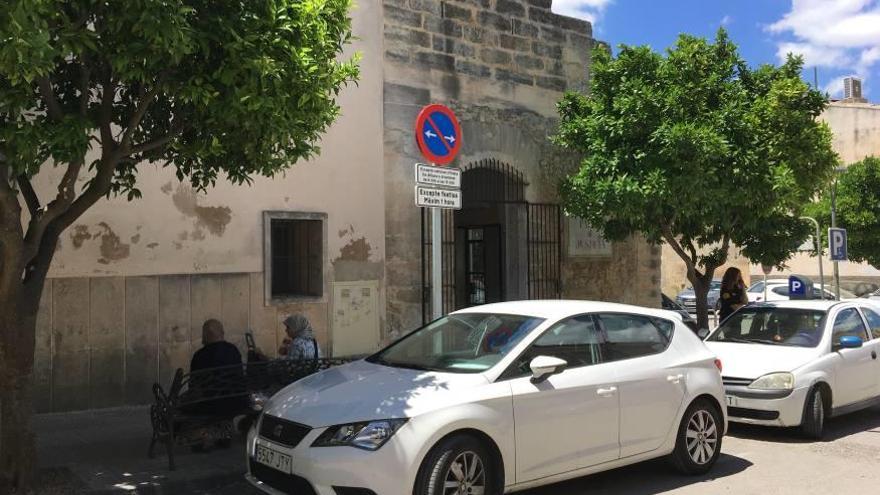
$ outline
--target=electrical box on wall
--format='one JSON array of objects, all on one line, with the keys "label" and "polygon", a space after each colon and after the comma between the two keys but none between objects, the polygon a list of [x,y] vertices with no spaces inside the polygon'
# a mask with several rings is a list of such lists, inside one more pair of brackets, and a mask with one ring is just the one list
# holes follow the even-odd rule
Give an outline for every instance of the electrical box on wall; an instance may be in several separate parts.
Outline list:
[{"label": "electrical box on wall", "polygon": [[332,318],[332,340],[333,356],[337,357],[368,354],[375,352],[378,348],[380,340],[379,295],[379,281],[358,281],[356,282],[339,282],[333,283]]}]

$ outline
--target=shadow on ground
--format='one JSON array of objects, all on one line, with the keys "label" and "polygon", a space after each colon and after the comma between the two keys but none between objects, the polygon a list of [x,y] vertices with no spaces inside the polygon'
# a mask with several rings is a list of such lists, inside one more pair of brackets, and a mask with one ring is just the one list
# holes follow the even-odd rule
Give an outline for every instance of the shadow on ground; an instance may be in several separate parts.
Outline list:
[{"label": "shadow on ground", "polygon": [[711,472],[701,476],[686,476],[677,472],[666,459],[649,461],[564,482],[522,492],[523,495],[536,495],[585,494],[596,495],[603,494],[654,495],[690,485],[734,475],[746,470],[753,464],[747,460],[722,453]]},{"label": "shadow on ground", "polygon": [[[829,419],[825,428],[825,433],[821,442],[833,442],[854,435],[866,432],[874,434],[880,434],[880,405],[849,414]],[[797,428],[782,428],[730,423],[728,435],[761,442],[794,443],[814,443],[817,441],[802,436]]]}]

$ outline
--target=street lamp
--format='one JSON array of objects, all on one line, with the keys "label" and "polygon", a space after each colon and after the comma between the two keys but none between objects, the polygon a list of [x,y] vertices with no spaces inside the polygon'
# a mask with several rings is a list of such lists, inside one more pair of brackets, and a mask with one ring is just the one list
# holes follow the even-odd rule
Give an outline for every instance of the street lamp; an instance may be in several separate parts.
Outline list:
[{"label": "street lamp", "polygon": [[[831,228],[837,228],[836,213],[836,199],[838,183],[838,178],[839,174],[845,171],[846,167],[835,167],[834,182],[833,180],[831,199]],[[839,263],[838,261],[833,261],[833,275],[835,287],[835,294],[836,300],[840,301],[840,286]]]}]

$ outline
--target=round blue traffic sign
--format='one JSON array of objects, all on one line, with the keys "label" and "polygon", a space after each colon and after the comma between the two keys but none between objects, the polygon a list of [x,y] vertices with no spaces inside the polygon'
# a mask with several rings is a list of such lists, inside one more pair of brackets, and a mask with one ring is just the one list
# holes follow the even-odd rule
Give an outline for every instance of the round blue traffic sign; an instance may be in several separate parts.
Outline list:
[{"label": "round blue traffic sign", "polygon": [[446,165],[454,160],[461,148],[461,128],[453,112],[447,107],[437,104],[432,104],[423,108],[416,120],[415,133],[418,146],[422,153],[430,162],[441,165]]}]

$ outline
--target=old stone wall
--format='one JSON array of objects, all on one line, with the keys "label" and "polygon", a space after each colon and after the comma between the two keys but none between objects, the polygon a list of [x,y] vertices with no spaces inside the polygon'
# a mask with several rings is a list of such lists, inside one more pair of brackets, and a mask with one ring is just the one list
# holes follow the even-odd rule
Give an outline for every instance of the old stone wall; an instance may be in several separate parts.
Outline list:
[{"label": "old stone wall", "polygon": [[[462,167],[481,159],[491,158],[508,164],[526,177],[526,200],[533,203],[558,203],[558,183],[563,174],[577,165],[577,158],[563,153],[550,142],[557,120],[555,106],[565,89],[583,90],[588,82],[591,50],[594,44],[590,23],[552,14],[550,0],[384,0],[385,66],[384,103],[384,139],[386,206],[386,247],[387,337],[391,337],[414,328],[422,322],[421,239],[421,212],[413,204],[413,164],[422,160],[411,133],[419,108],[428,103],[445,103],[456,111],[463,128],[462,152],[454,165]],[[642,241],[634,239],[618,246],[615,258],[587,263],[563,259],[563,295],[567,297],[588,297],[658,305],[659,262]],[[640,281],[635,285],[626,285],[627,279]]]},{"label": "old stone wall", "polygon": [[171,275],[159,276],[49,279],[44,292],[38,322],[35,370],[35,407],[38,412],[55,412],[150,403],[152,399],[151,387],[155,381],[168,388],[176,368],[188,369],[192,354],[201,347],[201,325],[207,318],[217,318],[223,322],[227,340],[238,346],[246,360],[245,331],[252,330],[258,347],[270,356],[277,356],[277,349],[284,337],[282,321],[289,314],[304,313],[312,322],[323,351],[330,351],[327,303],[306,303],[266,307],[263,298],[263,277],[260,272],[216,275]]}]

